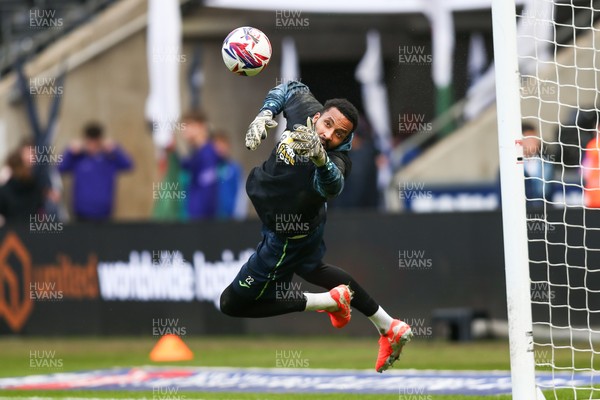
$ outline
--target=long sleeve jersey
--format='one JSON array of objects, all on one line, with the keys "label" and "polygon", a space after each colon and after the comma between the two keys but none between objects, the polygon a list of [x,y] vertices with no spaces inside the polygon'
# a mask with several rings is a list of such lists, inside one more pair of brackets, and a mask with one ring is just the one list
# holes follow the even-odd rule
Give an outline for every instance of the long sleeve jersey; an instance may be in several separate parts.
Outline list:
[{"label": "long sleeve jersey", "polygon": [[[326,200],[336,196],[342,191],[345,177],[351,172],[351,161],[347,154],[351,147],[352,135],[351,133],[338,147],[328,152],[329,160],[324,166],[318,168],[309,160],[299,160],[293,165],[289,165],[277,158],[275,146],[268,159],[260,166],[255,168],[250,172],[246,185],[247,192],[262,222],[275,233],[286,236],[291,236],[310,233],[326,220]],[[296,81],[292,81],[277,86],[268,93],[261,110],[271,110],[275,116],[283,111],[288,131],[296,124],[306,124],[307,117],[312,117],[323,108],[304,84]]]}]

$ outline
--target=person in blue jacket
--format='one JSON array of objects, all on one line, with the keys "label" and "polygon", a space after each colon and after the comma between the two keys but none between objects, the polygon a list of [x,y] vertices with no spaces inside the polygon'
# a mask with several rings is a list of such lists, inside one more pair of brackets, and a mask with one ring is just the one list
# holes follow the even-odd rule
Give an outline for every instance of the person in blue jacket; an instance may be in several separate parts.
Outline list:
[{"label": "person in blue jacket", "polygon": [[218,211],[218,194],[219,190],[218,173],[218,166],[221,159],[210,139],[210,135],[207,117],[200,111],[186,113],[182,118],[182,135],[191,148],[190,155],[182,160],[181,167],[189,173],[189,181],[186,192],[187,196],[186,210],[188,218],[194,220],[216,218]]},{"label": "person in blue jacket", "polygon": [[220,159],[217,166],[218,190],[218,200],[217,217],[221,219],[243,219],[246,215],[246,203],[241,195],[246,195],[241,189],[243,186],[243,170],[240,164],[233,159],[231,153],[231,144],[228,135],[222,131],[217,131],[212,135],[211,140]]},{"label": "person in blue jacket", "polygon": [[83,143],[79,141],[73,142],[64,154],[58,168],[61,173],[73,173],[73,192],[72,199],[75,218],[80,221],[92,220],[97,221],[109,219],[113,213],[117,174],[132,169],[133,163],[131,159],[123,149],[112,140],[104,138],[104,129],[101,124],[93,122],[84,126],[84,138]]}]

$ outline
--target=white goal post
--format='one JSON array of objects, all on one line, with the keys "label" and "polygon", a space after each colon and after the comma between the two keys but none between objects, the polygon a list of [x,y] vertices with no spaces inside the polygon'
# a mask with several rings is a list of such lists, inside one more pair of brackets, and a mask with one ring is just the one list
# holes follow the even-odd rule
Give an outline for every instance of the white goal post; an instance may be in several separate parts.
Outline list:
[{"label": "white goal post", "polygon": [[543,399],[541,389],[548,392],[547,397],[557,399],[600,399],[600,4],[600,0],[529,0],[518,13],[514,0],[492,0],[501,192],[512,386],[514,400]]},{"label": "white goal post", "polygon": [[536,398],[534,353],[532,333],[532,317],[530,299],[530,281],[528,267],[528,259],[524,178],[524,172],[521,149],[516,145],[521,139],[520,75],[518,70],[516,12],[515,0],[493,0],[492,9],[498,126],[504,247],[507,294],[507,302],[513,399],[518,400],[530,400]]}]

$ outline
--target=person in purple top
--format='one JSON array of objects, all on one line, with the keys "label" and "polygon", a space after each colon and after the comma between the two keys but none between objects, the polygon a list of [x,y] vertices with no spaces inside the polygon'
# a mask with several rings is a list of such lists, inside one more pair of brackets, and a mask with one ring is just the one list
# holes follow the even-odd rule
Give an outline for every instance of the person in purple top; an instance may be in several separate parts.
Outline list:
[{"label": "person in purple top", "polygon": [[112,140],[105,139],[103,126],[94,122],[87,124],[84,128],[84,141],[74,141],[66,151],[58,168],[61,173],[73,173],[73,208],[76,219],[81,221],[90,220],[105,220],[110,219],[113,209],[116,179],[118,172],[129,170],[133,167],[132,159]]},{"label": "person in purple top", "polygon": [[181,164],[182,168],[188,171],[190,175],[186,196],[187,202],[186,206],[189,219],[208,219],[217,217],[219,188],[218,173],[218,166],[221,159],[210,139],[207,119],[202,112],[189,112],[182,117],[182,133],[185,140],[191,147],[191,151],[188,157],[182,160]]}]

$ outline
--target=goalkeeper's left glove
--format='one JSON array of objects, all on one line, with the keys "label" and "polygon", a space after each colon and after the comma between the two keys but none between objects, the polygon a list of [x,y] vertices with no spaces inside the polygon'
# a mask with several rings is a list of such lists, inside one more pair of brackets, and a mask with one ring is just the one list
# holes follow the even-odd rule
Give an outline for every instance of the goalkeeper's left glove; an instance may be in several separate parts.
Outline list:
[{"label": "goalkeeper's left glove", "polygon": [[289,146],[299,154],[302,155],[308,156],[313,163],[318,167],[320,167],[326,164],[328,159],[327,153],[322,144],[318,135],[314,129],[313,121],[308,117],[306,126],[298,125],[294,126],[294,130],[291,134],[292,143]]},{"label": "goalkeeper's left glove", "polygon": [[262,110],[251,123],[247,131],[245,138],[245,144],[248,149],[255,151],[260,144],[262,140],[266,139],[268,129],[276,128],[277,122],[273,118],[273,113],[269,110]]}]

